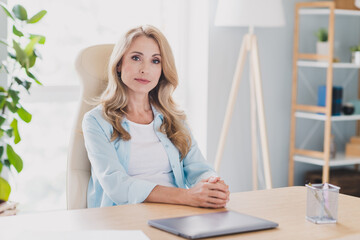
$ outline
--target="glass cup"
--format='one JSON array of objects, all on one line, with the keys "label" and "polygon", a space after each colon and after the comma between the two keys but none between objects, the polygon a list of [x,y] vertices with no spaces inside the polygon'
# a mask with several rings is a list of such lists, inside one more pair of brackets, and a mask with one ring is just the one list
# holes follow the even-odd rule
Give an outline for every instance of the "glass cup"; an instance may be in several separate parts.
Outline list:
[{"label": "glass cup", "polygon": [[307,190],[307,202],[306,215],[306,219],[314,223],[318,224],[333,223],[337,223],[338,201],[338,197],[340,188],[336,186],[331,184],[326,183],[324,184],[306,184]]}]

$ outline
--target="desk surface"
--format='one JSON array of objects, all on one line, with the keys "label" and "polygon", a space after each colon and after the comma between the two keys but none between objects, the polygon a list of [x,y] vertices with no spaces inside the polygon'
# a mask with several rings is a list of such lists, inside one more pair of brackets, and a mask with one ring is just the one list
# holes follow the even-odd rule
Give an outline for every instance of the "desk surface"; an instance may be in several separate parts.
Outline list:
[{"label": "desk surface", "polygon": [[[360,236],[360,198],[339,194],[338,224],[317,225],[307,221],[305,218],[306,200],[306,187],[289,187],[269,190],[264,190],[248,192],[232,193],[227,208],[233,210],[243,213],[267,219],[279,223],[279,227],[275,229],[263,231],[230,235],[221,237],[221,239],[329,239],[342,238],[350,239],[355,235]],[[184,239],[148,226],[147,221],[151,219],[170,217],[174,217],[220,211],[225,209],[220,209],[216,210],[164,204],[143,203],[139,204],[92,209],[88,209],[65,211],[57,211],[33,214],[29,214],[7,217],[0,217],[0,232],[4,230],[7,231],[13,229],[25,231],[45,229],[48,230],[99,230],[103,229],[124,230],[141,230],[151,239]]]}]

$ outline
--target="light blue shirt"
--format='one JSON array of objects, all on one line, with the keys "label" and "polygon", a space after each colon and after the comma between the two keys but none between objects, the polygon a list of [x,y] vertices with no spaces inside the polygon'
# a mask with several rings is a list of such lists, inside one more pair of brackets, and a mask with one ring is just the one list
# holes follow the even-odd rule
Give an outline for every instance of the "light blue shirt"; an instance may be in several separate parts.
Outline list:
[{"label": "light blue shirt", "polygon": [[[124,141],[120,139],[113,141],[110,140],[113,132],[113,128],[111,124],[105,120],[102,114],[102,106],[100,105],[85,114],[82,123],[85,145],[91,165],[91,176],[89,182],[87,196],[87,204],[88,208],[140,203],[144,201],[157,184],[149,181],[139,179],[132,177],[127,174],[130,150],[130,141]],[[180,188],[190,188],[202,179],[217,175],[215,171],[207,164],[196,143],[192,136],[192,145],[190,150],[183,160],[180,162],[180,153],[173,143],[168,139],[166,135],[159,131],[161,125],[163,121],[163,115],[153,107],[154,119],[154,130],[160,141],[163,145],[167,154],[174,176],[176,186]],[[122,127],[131,134],[129,131],[128,119],[124,118],[122,122]]]}]

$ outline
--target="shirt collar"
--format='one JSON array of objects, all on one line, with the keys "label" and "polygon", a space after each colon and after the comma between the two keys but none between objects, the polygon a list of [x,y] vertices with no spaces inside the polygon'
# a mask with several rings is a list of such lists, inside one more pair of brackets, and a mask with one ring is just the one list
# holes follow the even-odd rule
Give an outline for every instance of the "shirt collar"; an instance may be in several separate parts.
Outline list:
[{"label": "shirt collar", "polygon": [[151,106],[154,116],[154,118],[155,120],[158,116],[162,121],[163,119],[163,114],[156,109],[152,103]]}]

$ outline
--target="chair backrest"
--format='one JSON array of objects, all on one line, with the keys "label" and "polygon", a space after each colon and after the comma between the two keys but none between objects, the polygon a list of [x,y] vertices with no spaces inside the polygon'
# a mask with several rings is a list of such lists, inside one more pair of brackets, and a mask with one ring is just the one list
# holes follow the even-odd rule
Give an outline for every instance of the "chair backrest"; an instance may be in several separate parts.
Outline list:
[{"label": "chair backrest", "polygon": [[87,188],[91,173],[91,169],[90,164],[85,147],[82,131],[82,121],[84,114],[95,106],[91,104],[94,98],[100,95],[105,89],[107,82],[107,67],[110,56],[114,46],[113,44],[106,44],[102,45],[97,45],[89,47],[81,51],[78,55],[75,63],[77,72],[81,80],[81,96],[76,117],[69,144],[67,168],[67,209],[79,209],[87,207]]}]

